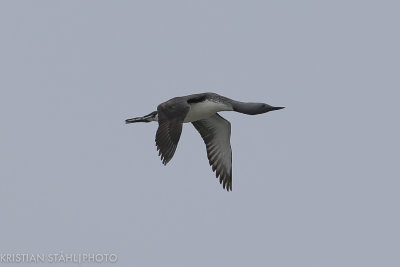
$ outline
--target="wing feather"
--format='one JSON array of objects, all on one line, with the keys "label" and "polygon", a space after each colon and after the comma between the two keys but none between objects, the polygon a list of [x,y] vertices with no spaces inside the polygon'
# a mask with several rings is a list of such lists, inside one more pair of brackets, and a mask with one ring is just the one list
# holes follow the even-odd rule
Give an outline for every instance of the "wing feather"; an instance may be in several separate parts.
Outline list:
[{"label": "wing feather", "polygon": [[216,114],[208,118],[192,122],[194,126],[200,134],[206,144],[207,154],[212,170],[216,172],[216,176],[219,180],[220,184],[222,184],[224,189],[231,191],[232,189],[232,152],[230,143],[231,127],[231,123],[218,114]]},{"label": "wing feather", "polygon": [[190,108],[189,104],[184,100],[180,100],[176,98],[163,103],[159,105],[157,109],[158,113],[158,118],[159,126],[157,130],[156,137],[155,139],[157,148],[163,164],[166,165],[172,158],[175,152],[181,135],[182,129],[182,124]]}]

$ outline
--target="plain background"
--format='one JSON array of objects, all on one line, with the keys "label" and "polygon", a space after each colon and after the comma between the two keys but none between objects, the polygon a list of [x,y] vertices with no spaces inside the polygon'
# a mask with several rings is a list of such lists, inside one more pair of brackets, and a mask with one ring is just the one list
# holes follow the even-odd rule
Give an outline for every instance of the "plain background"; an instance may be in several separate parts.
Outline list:
[{"label": "plain background", "polygon": [[[118,266],[384,266],[400,266],[399,157],[400,22],[398,1],[227,1],[1,1],[0,6],[0,128],[0,217],[0,253],[114,253],[118,255]],[[203,142],[191,124],[185,125],[177,151],[172,161],[165,168],[157,155],[154,140],[157,123],[124,125],[125,119],[150,113],[162,102],[172,97],[212,91],[237,100],[266,102],[287,109],[256,116],[225,112],[220,114],[232,122],[233,174],[233,193],[224,191],[209,167]]]}]

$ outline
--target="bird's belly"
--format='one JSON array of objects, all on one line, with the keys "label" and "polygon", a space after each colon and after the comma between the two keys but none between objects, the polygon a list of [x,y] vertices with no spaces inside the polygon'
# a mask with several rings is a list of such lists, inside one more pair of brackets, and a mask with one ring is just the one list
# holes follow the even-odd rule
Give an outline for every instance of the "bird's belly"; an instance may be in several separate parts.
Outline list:
[{"label": "bird's belly", "polygon": [[184,120],[185,124],[187,122],[191,122],[199,120],[208,118],[216,113],[220,111],[225,111],[232,110],[231,108],[227,107],[227,105],[210,101],[203,101],[205,102],[196,103],[192,103],[190,107],[190,109]]}]

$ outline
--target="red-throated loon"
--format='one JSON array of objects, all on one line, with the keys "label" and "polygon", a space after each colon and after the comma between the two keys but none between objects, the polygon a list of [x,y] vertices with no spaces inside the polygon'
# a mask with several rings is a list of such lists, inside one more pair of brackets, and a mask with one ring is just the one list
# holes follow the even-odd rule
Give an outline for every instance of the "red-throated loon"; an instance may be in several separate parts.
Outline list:
[{"label": "red-throated loon", "polygon": [[158,121],[159,125],[155,138],[157,149],[165,166],[172,159],[178,144],[182,130],[182,123],[191,122],[200,134],[206,144],[207,154],[212,170],[216,172],[216,176],[225,189],[229,191],[232,190],[232,154],[230,142],[231,128],[230,122],[220,116],[217,112],[224,111],[234,111],[250,115],[262,114],[271,111],[281,109],[285,107],[274,107],[264,103],[248,103],[236,101],[214,93],[203,93],[179,97],[176,97],[158,105],[157,110],[145,116],[129,119],[124,122],[128,123]]}]

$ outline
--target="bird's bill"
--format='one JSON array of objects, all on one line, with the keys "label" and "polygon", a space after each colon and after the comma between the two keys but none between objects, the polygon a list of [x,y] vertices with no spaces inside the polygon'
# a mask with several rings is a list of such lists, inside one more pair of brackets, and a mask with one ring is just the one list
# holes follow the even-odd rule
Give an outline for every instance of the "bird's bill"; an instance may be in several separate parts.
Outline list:
[{"label": "bird's bill", "polygon": [[271,105],[270,111],[278,110],[286,108],[284,107],[272,107]]}]

